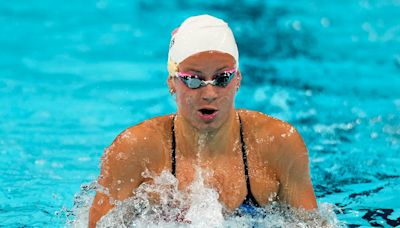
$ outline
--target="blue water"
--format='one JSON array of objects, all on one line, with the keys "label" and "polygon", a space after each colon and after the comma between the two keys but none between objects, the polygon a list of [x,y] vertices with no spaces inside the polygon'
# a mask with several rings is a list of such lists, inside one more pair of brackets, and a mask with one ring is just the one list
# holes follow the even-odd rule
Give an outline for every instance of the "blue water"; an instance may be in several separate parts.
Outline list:
[{"label": "blue water", "polygon": [[99,173],[99,160],[103,151],[122,130],[148,118],[175,112],[176,107],[166,85],[166,62],[170,32],[188,16],[205,13],[220,17],[229,22],[239,44],[243,82],[236,101],[236,107],[258,110],[289,122],[300,131],[309,149],[313,184],[319,203],[328,203],[338,206],[337,217],[351,227],[377,225],[387,226],[400,224],[400,24],[400,1],[277,1],[242,0],[233,4],[229,1],[106,1],[59,1],[39,0],[34,2],[2,1],[0,7],[0,227],[56,227],[65,225],[65,217],[58,212],[64,208],[71,208],[81,185],[93,181]]}]

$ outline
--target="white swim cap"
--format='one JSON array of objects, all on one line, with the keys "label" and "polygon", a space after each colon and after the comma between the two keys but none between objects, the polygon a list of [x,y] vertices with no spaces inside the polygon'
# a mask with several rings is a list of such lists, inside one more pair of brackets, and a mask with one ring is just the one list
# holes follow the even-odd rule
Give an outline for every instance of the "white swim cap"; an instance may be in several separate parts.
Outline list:
[{"label": "white swim cap", "polygon": [[173,32],[170,44],[168,59],[168,67],[169,75],[174,75],[177,70],[177,65],[188,57],[194,54],[205,51],[212,51],[210,50],[218,51],[229,54],[236,60],[236,68],[238,68],[239,63],[238,59],[239,57],[237,45],[233,34],[227,23],[220,19],[209,15],[202,15],[190,17],[183,22],[180,27]]}]

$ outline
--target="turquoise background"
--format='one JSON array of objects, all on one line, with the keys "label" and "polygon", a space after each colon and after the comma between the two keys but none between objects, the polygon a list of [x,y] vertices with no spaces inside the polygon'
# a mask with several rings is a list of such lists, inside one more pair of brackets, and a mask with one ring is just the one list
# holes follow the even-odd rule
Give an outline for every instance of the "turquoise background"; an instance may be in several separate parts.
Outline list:
[{"label": "turquoise background", "polygon": [[236,101],[236,107],[260,111],[289,122],[300,131],[309,149],[312,178],[318,201],[334,204],[343,209],[341,214],[337,209],[338,218],[352,227],[374,225],[400,225],[400,172],[400,1],[324,1],[273,1],[239,0],[234,3],[230,1],[126,1],[59,1],[40,0],[36,1],[1,1],[0,9],[0,227],[52,227],[65,225],[65,214],[74,204],[74,195],[80,193],[80,186],[95,180],[99,172],[99,159],[104,150],[122,130],[148,118],[176,112],[174,99],[168,94],[166,64],[170,32],[189,16],[207,13],[225,19],[234,31],[240,52],[240,67],[243,73],[243,82]]}]

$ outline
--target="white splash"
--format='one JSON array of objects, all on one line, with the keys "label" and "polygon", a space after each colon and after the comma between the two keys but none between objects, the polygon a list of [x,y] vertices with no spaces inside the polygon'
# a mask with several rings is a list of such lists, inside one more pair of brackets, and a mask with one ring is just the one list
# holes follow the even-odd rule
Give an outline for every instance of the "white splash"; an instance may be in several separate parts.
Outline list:
[{"label": "white splash", "polygon": [[204,185],[204,176],[211,175],[213,174],[209,172],[203,172],[199,167],[195,167],[196,173],[195,181],[189,186],[190,207],[184,219],[191,222],[191,227],[220,227],[223,225],[224,219],[222,212],[223,206],[218,202],[219,195],[215,190]]},{"label": "white splash", "polygon": [[[196,174],[194,182],[186,189],[182,191],[178,190],[178,181],[169,171],[163,171],[159,176],[155,176],[146,171],[143,175],[152,179],[152,183],[144,183],[137,188],[135,192],[135,196],[122,201],[115,201],[116,207],[113,209],[97,223],[97,227],[339,227],[343,225],[338,221],[334,212],[334,206],[327,204],[321,204],[318,211],[312,212],[308,212],[293,208],[274,202],[263,208],[258,208],[256,216],[240,212],[239,210],[234,213],[227,213],[225,208],[218,200],[219,197],[217,192],[204,184],[204,180],[209,175],[213,175],[213,173],[202,169],[198,167],[195,167]],[[72,227],[87,227],[88,221],[88,214],[94,194],[94,190],[99,190],[100,187],[94,181],[92,184],[83,186],[80,193],[75,196],[74,206],[71,211],[65,208],[60,211],[67,219],[67,226]],[[271,199],[276,196],[271,195]]]}]

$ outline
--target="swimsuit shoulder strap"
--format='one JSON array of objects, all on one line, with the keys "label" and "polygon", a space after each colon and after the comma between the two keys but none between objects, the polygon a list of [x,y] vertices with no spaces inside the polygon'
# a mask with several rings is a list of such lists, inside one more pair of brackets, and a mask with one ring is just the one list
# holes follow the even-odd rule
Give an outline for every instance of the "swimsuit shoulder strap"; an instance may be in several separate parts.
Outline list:
[{"label": "swimsuit shoulder strap", "polygon": [[240,126],[240,136],[242,148],[242,155],[244,164],[244,168],[246,184],[248,192],[245,201],[245,203],[251,204],[255,206],[258,206],[258,204],[251,191],[250,178],[249,179],[248,165],[248,161],[247,157],[246,146],[244,141],[243,132],[243,128],[241,119],[239,113],[238,115]]},{"label": "swimsuit shoulder strap", "polygon": [[175,119],[176,115],[174,115],[172,119],[171,129],[172,131],[172,137],[171,154],[171,160],[172,166],[171,172],[175,177],[176,175],[176,153],[175,149],[176,145],[175,138],[175,131],[174,127]]}]

